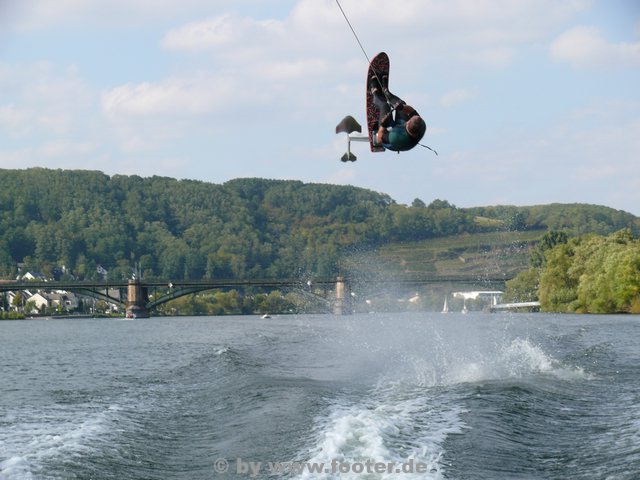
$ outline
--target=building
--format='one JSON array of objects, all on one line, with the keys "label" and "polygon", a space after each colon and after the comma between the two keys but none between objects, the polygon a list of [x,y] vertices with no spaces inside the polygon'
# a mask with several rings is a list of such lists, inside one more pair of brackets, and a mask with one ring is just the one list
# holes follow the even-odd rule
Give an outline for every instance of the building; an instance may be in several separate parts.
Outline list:
[{"label": "building", "polygon": [[51,292],[46,292],[41,290],[26,299],[27,302],[33,302],[37,311],[42,311],[48,309],[68,311],[72,311],[78,308],[79,303],[78,298],[74,293],[68,292],[63,290],[59,290]]}]

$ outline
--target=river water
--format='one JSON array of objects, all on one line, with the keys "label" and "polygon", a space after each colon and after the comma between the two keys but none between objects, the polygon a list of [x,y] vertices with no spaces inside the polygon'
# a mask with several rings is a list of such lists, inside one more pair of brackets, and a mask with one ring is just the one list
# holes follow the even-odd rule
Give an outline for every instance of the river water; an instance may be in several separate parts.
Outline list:
[{"label": "river water", "polygon": [[640,479],[640,318],[633,316],[604,316],[528,314],[434,313],[377,314],[345,316],[213,317],[157,318],[129,321],[112,319],[0,321],[0,479],[224,479],[247,478],[606,479]]}]

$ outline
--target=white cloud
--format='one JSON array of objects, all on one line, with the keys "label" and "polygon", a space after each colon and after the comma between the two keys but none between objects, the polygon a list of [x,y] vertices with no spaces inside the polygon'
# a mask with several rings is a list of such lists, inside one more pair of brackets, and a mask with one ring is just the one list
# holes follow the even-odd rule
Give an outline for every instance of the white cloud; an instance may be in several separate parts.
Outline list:
[{"label": "white cloud", "polygon": [[217,111],[229,106],[237,96],[231,80],[220,77],[213,77],[205,75],[190,77],[171,77],[157,83],[147,82],[136,84],[128,84],[105,91],[102,95],[102,103],[105,113],[112,118],[124,116],[144,116],[163,115],[168,116],[201,115]]},{"label": "white cloud", "polygon": [[[384,15],[380,15],[380,0],[343,0],[341,4],[366,49],[372,54],[383,47],[400,52],[410,58],[445,55],[450,61],[449,50],[457,51],[457,57],[462,64],[470,62],[491,67],[503,67],[511,63],[517,54],[516,47],[540,40],[560,23],[587,6],[589,0],[575,0],[571,2],[558,2],[551,0],[525,0],[517,2],[506,2],[499,0],[410,0],[404,1],[401,8],[386,9]],[[160,42],[163,47],[171,50],[197,52],[213,52],[232,62],[260,62],[267,58],[285,58],[291,55],[324,56],[337,64],[344,59],[350,61],[353,56],[358,55],[358,46],[340,11],[333,1],[299,0],[289,15],[265,20],[229,13],[202,20],[189,22],[168,31]],[[395,36],[390,33],[400,31],[403,35]]]},{"label": "white cloud", "polygon": [[4,127],[4,132],[14,136],[22,136],[36,132],[43,134],[66,134],[85,123],[80,117],[81,113],[91,109],[94,97],[91,89],[79,75],[76,67],[61,69],[47,62],[25,65],[0,65],[0,122]]},{"label": "white cloud", "polygon": [[19,108],[12,104],[0,105],[0,129],[14,137],[18,137],[26,135],[30,129],[30,121],[31,115],[23,109]]},{"label": "white cloud", "polygon": [[202,22],[194,22],[169,31],[162,40],[162,45],[166,48],[180,50],[203,50],[214,48],[222,47],[232,42],[234,38],[234,31],[240,39],[243,33],[238,27],[243,23],[234,16],[230,15],[224,15]]},{"label": "white cloud", "polygon": [[594,27],[578,26],[562,34],[551,43],[550,52],[553,59],[560,62],[565,62],[577,67],[595,68],[605,66],[640,67],[640,42],[630,43],[632,42],[611,43],[604,38],[600,29]]},{"label": "white cloud", "polygon": [[204,51],[230,47],[234,50],[241,48],[248,43],[265,48],[264,42],[282,34],[282,23],[275,20],[259,21],[246,17],[242,17],[236,14],[225,14],[202,21],[191,22],[179,27],[170,30],[166,33],[161,42],[163,47],[171,50]]},{"label": "white cloud", "polygon": [[94,155],[98,152],[97,146],[88,141],[75,142],[70,140],[56,139],[39,145],[0,151],[0,168],[27,168],[36,166],[58,168],[78,168],[97,169],[104,168],[104,163],[97,162]]},{"label": "white cloud", "polygon": [[[160,20],[174,19],[185,15],[202,14],[212,9],[212,2],[207,0],[182,0],[178,2],[174,0],[23,0],[14,3],[8,11],[11,21],[9,26],[13,29],[25,31],[63,26],[75,25],[113,27],[149,25]],[[241,0],[216,0],[217,8],[227,8],[236,4],[248,3]]]},{"label": "white cloud", "polygon": [[499,68],[503,68],[511,64],[516,54],[516,49],[508,46],[497,46],[484,49],[480,49],[471,53],[462,54],[463,59],[481,66]]},{"label": "white cloud", "polygon": [[269,113],[259,111],[268,100],[268,94],[252,85],[237,78],[204,74],[195,74],[167,78],[159,81],[122,85],[102,92],[102,111],[107,119],[118,149],[128,155],[149,155],[175,147],[186,138],[190,143],[204,142],[214,148],[223,135],[228,135],[229,131],[253,128],[264,123]]},{"label": "white cloud", "polygon": [[95,151],[95,146],[89,142],[73,142],[65,140],[58,140],[48,143],[41,147],[40,152],[43,156],[50,157],[87,156]]},{"label": "white cloud", "polygon": [[442,107],[448,108],[460,105],[465,103],[472,99],[477,95],[474,90],[464,89],[456,89],[448,92],[443,95],[440,99],[440,103]]},{"label": "white cloud", "polygon": [[324,75],[332,71],[332,66],[327,59],[310,58],[306,59],[290,61],[279,61],[268,63],[262,63],[251,69],[256,74],[262,79],[270,81],[279,81],[306,78],[312,78],[320,75]]}]

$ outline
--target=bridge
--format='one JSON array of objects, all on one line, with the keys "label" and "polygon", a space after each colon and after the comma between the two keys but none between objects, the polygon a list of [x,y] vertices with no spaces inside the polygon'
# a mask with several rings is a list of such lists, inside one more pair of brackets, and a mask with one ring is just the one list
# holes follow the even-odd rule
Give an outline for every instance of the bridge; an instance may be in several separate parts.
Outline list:
[{"label": "bridge", "polygon": [[[503,277],[492,278],[486,277],[438,276],[402,277],[391,277],[368,279],[349,279],[343,275],[331,278],[291,279],[239,279],[142,281],[138,279],[115,281],[0,281],[0,291],[35,290],[61,290],[70,291],[101,299],[125,309],[127,316],[141,318],[149,316],[152,309],[159,305],[186,295],[208,290],[257,288],[266,289],[290,289],[308,292],[320,290],[328,297],[332,298],[332,311],[338,315],[351,313],[352,292],[354,288],[377,286],[383,288],[391,286],[408,287],[429,284],[459,284],[488,287],[502,286],[511,278]],[[114,296],[109,293],[116,289],[120,295]]]},{"label": "bridge", "polygon": [[517,311],[521,310],[534,311],[539,311],[541,306],[540,301],[530,301],[526,302],[515,302],[499,304],[495,304],[490,307],[490,311],[494,312],[499,311]]}]

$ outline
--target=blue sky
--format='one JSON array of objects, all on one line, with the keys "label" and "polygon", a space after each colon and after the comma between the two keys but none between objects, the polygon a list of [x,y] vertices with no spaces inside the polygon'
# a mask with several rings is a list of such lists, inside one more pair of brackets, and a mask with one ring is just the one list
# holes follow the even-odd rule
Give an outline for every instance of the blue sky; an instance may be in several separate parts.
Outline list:
[{"label": "blue sky", "polygon": [[340,0],[369,57],[386,50],[391,60],[390,89],[415,107],[429,126],[423,142],[439,151],[439,157],[420,147],[406,153],[370,153],[365,143],[352,146],[359,161],[343,165],[344,138],[335,134],[335,125],[347,113],[364,122],[364,93],[367,62],[334,0],[42,0],[0,1],[0,168],[46,167],[101,170],[108,174],[158,175],[220,183],[238,177],[261,177],[358,186],[386,193],[400,203],[444,199],[460,207],[502,204],[519,205],[580,202],[603,205],[640,215],[640,4],[635,0],[404,0],[390,3],[377,0]]}]

